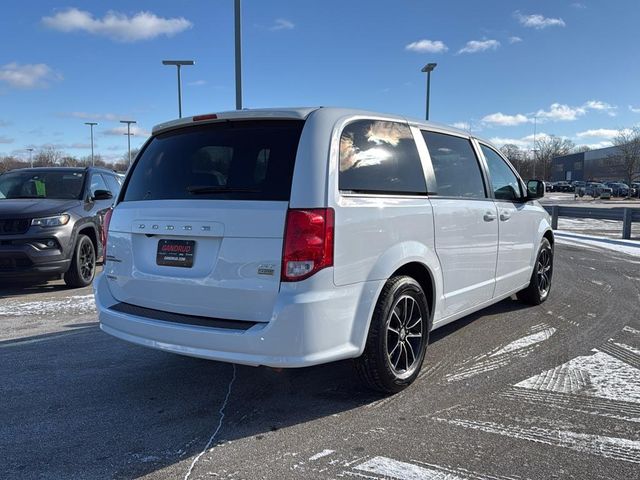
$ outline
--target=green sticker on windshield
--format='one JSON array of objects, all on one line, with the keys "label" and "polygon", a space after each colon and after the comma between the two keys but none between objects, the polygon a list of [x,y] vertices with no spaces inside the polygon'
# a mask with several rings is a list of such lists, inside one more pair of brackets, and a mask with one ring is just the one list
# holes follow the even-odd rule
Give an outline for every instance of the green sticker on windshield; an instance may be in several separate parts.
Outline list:
[{"label": "green sticker on windshield", "polygon": [[41,180],[36,179],[34,183],[35,183],[36,191],[37,196],[46,196],[46,192],[45,183]]}]

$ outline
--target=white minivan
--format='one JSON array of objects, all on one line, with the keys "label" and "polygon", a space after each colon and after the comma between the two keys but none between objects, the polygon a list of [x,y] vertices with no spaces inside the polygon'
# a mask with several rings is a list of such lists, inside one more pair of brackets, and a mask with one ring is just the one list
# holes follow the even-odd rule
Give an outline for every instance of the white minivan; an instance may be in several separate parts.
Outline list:
[{"label": "white minivan", "polygon": [[354,357],[357,370],[370,386],[388,392],[400,391],[417,377],[423,361],[430,331],[517,293],[522,301],[538,305],[548,297],[552,275],[554,239],[548,215],[536,200],[544,195],[544,184],[534,179],[525,184],[495,146],[455,129],[398,116],[337,108],[297,108],[235,111],[180,119],[156,126],[129,171],[116,204],[108,216],[105,266],[94,287],[102,330],[120,339],[178,354],[255,366],[302,367]]}]

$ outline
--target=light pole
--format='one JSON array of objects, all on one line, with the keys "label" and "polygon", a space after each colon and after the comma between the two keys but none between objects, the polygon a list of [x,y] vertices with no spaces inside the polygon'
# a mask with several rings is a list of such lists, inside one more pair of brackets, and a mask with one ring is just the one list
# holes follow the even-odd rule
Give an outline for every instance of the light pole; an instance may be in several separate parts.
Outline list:
[{"label": "light pole", "polygon": [[181,66],[191,66],[196,63],[192,60],[163,60],[161,64],[166,65],[177,66],[178,95],[178,100],[179,118],[183,117],[182,116],[182,111],[181,78]]},{"label": "light pole", "polygon": [[121,120],[120,123],[127,124],[127,133],[124,134],[127,135],[128,141],[128,159],[129,167],[131,164],[131,154],[130,137],[132,134],[130,130],[131,123],[132,124],[136,124],[137,122],[136,121],[128,120]]},{"label": "light pole", "polygon": [[26,149],[29,153],[29,155],[30,167],[33,168],[33,164],[32,153],[34,149],[32,148],[28,148]]},{"label": "light pole", "polygon": [[429,118],[430,96],[430,77],[431,73],[437,65],[436,63],[429,63],[421,69],[421,72],[427,72],[426,100],[426,119],[428,122]]},{"label": "light pole", "polygon": [[93,127],[99,124],[95,122],[85,122],[85,125],[89,125],[90,126],[91,136],[91,163],[93,167],[94,165],[94,146]]},{"label": "light pole", "polygon": [[234,0],[235,38],[235,70],[236,92],[236,110],[242,110],[242,84],[241,41],[241,0]]},{"label": "light pole", "polygon": [[533,151],[532,151],[534,156],[533,163],[533,178],[535,179],[536,166],[537,162],[537,155],[536,140],[537,122],[537,118],[538,117],[534,116],[534,124],[533,145]]}]

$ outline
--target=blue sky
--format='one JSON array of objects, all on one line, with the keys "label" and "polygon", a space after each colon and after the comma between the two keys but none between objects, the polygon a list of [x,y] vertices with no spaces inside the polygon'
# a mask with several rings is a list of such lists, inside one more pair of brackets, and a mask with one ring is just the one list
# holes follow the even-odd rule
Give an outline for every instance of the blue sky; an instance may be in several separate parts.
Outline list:
[{"label": "blue sky", "polygon": [[[244,107],[339,105],[424,117],[425,76],[419,70],[427,62],[439,63],[432,76],[431,120],[471,128],[478,136],[530,148],[535,116],[538,134],[556,134],[590,146],[606,145],[616,130],[640,123],[640,33],[640,3],[636,0],[531,1],[307,0],[243,0]],[[131,145],[140,146],[153,125],[177,116],[175,68],[160,65],[163,58],[195,59],[197,65],[183,68],[183,115],[229,110],[235,107],[233,52],[233,0],[75,1],[31,0],[27,2],[4,2],[0,31],[0,154],[26,155],[26,146],[56,145],[74,156],[89,155],[89,130],[82,122],[96,120],[96,151],[108,159],[120,158],[127,148],[118,119],[136,119],[139,126]]]}]

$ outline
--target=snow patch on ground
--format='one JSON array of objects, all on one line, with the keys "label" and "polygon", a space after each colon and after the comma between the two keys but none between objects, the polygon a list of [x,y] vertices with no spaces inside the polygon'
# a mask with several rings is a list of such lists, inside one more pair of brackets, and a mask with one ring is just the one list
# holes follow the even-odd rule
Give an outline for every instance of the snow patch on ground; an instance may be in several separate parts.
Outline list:
[{"label": "snow patch on ground", "polygon": [[554,231],[556,241],[565,244],[587,248],[598,248],[634,256],[640,257],[640,242],[631,240],[626,240],[618,242],[612,242],[607,239],[600,237],[579,234],[561,230]]},{"label": "snow patch on ground", "polygon": [[[435,420],[446,422],[453,425],[471,429],[549,445],[567,448],[576,451],[634,463],[640,463],[640,442],[623,438],[613,437],[536,427],[523,427],[487,422],[469,420],[436,418]],[[396,478],[424,478],[422,477],[392,477]]]},{"label": "snow patch on ground", "polygon": [[389,478],[403,480],[464,480],[463,477],[454,474],[395,460],[387,457],[378,456],[354,467],[354,469],[383,476],[385,478]]},{"label": "snow patch on ground", "polygon": [[309,461],[314,461],[327,456],[330,455],[336,451],[330,449],[326,449],[314,455],[309,458]]},{"label": "snow patch on ground", "polygon": [[594,348],[594,354],[575,358],[566,363],[517,383],[516,387],[542,391],[550,391],[562,393],[570,393],[598,397],[618,401],[640,403],[640,371],[624,362]]},{"label": "snow patch on ground", "polygon": [[524,337],[508,344],[490,355],[490,357],[500,355],[524,348],[546,340],[552,336],[556,332],[555,328],[551,327],[544,330],[540,332],[530,335]]},{"label": "snow patch on ground", "polygon": [[19,300],[4,300],[2,305],[0,305],[0,316],[46,316],[69,315],[76,315],[92,313],[96,311],[95,307],[94,294],[73,296],[64,299],[38,300],[29,301]]}]

